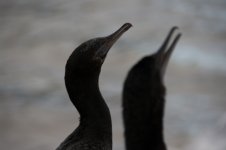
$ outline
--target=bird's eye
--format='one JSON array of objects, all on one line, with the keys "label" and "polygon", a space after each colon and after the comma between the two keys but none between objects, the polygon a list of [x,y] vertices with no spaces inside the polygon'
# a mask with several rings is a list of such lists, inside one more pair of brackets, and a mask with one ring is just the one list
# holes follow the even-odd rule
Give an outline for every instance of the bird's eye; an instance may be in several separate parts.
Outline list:
[{"label": "bird's eye", "polygon": [[102,64],[104,62],[104,58],[98,57],[94,57],[93,60],[95,63]]}]

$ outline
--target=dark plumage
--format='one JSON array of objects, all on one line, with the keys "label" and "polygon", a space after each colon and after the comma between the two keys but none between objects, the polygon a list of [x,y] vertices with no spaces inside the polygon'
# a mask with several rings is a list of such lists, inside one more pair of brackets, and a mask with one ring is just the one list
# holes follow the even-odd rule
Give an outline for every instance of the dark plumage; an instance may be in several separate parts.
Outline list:
[{"label": "dark plumage", "polygon": [[181,35],[182,34],[177,34],[176,38],[175,38],[172,43],[168,48],[168,44],[173,33],[177,27],[173,27],[170,31],[168,35],[160,49],[155,53],[151,55],[147,56],[143,58],[136,64],[132,67],[128,74],[124,84],[123,93],[123,117],[125,129],[126,147],[127,150],[166,150],[166,146],[164,141],[163,130],[163,120],[164,114],[165,96],[166,90],[164,84],[163,79],[165,72],[170,56],[176,45]]},{"label": "dark plumage", "polygon": [[106,104],[99,90],[98,82],[99,78],[99,75],[101,71],[101,67],[109,50],[115,42],[119,39],[121,35],[131,27],[131,23],[125,23],[122,27],[112,34],[106,37],[96,38],[90,40],[85,42],[75,49],[69,58],[66,65],[65,72],[65,82],[67,91],[72,102],[78,111],[80,115],[80,123],[78,127],[61,143],[57,150],[112,150],[112,129],[111,118],[108,106]]}]

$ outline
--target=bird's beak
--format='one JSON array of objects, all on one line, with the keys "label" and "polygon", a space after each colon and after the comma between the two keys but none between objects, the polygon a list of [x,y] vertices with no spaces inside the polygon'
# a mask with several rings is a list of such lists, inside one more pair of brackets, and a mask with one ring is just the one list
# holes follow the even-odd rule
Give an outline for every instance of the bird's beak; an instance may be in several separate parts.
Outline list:
[{"label": "bird's beak", "polygon": [[100,47],[96,53],[96,56],[103,58],[105,58],[105,57],[109,50],[113,45],[122,35],[124,33],[131,27],[132,27],[132,24],[128,23],[125,23],[125,24],[112,34],[104,38],[106,39],[106,40],[104,44]]},{"label": "bird's beak", "polygon": [[160,72],[162,77],[164,76],[169,60],[173,51],[174,50],[177,43],[181,36],[181,33],[178,33],[177,35],[170,46],[168,46],[170,40],[175,30],[179,28],[175,26],[173,27],[172,27],[165,40],[160,48],[157,52],[156,54],[157,58],[157,60],[156,64],[159,69],[160,67]]}]

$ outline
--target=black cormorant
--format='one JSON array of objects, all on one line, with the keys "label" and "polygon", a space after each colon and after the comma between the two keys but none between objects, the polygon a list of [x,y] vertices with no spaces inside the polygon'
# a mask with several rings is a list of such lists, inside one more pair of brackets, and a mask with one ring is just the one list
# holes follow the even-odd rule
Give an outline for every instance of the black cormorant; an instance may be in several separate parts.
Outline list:
[{"label": "black cormorant", "polygon": [[120,36],[132,26],[130,23],[125,23],[122,27],[112,34],[106,37],[95,38],[83,43],[75,49],[69,58],[66,65],[65,72],[65,83],[67,91],[72,102],[78,111],[80,115],[80,123],[78,127],[61,143],[57,150],[112,150],[112,129],[111,118],[108,106],[106,104],[100,92],[98,84],[99,76],[101,69],[101,67],[109,50],[112,46],[120,37]]},{"label": "black cormorant", "polygon": [[166,146],[164,141],[163,130],[164,104],[165,106],[165,95],[166,91],[163,80],[166,68],[170,57],[181,35],[180,32],[175,38],[170,46],[168,46],[170,39],[177,27],[173,27],[170,31],[163,44],[157,52],[151,55],[147,56],[143,58],[136,64],[130,70],[124,83],[122,100],[123,110],[123,117],[125,130],[125,134],[126,150],[166,150]]}]

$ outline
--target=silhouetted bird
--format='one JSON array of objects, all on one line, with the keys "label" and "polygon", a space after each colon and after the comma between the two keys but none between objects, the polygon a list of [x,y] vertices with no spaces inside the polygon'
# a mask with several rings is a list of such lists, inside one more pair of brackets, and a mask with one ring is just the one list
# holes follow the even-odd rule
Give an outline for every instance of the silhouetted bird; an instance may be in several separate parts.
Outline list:
[{"label": "silhouetted bird", "polygon": [[165,72],[170,56],[176,45],[181,35],[180,32],[173,41],[171,45],[168,48],[168,44],[173,33],[177,27],[173,27],[170,31],[168,35],[163,44],[157,52],[152,55],[147,56],[143,58],[136,64],[132,68],[129,72],[126,79],[124,84],[123,95],[123,117],[125,129],[125,134],[126,150],[166,150],[166,146],[164,141],[163,130],[163,123],[165,98],[165,94],[166,90],[164,84],[163,79]]},{"label": "silhouetted bird", "polygon": [[80,123],[78,127],[61,143],[57,150],[112,150],[112,129],[111,118],[108,106],[106,104],[100,92],[98,83],[99,75],[101,71],[101,67],[109,50],[112,46],[120,37],[120,36],[132,26],[130,23],[125,23],[122,27],[112,34],[106,37],[92,39],[82,44],[76,48],[69,58],[66,65],[65,76],[65,82],[67,91],[72,102],[77,109],[80,115]]}]

